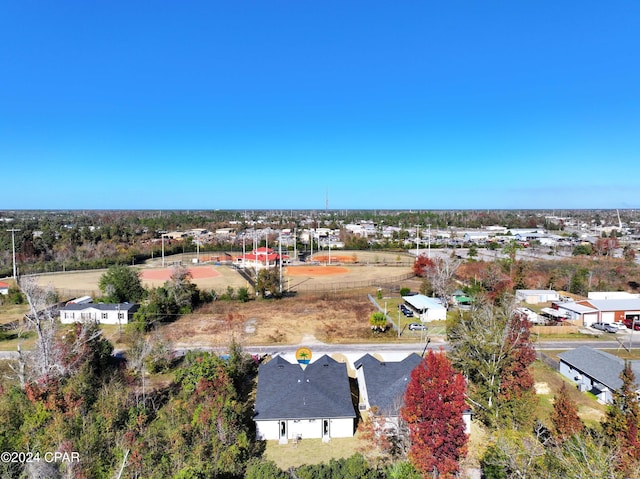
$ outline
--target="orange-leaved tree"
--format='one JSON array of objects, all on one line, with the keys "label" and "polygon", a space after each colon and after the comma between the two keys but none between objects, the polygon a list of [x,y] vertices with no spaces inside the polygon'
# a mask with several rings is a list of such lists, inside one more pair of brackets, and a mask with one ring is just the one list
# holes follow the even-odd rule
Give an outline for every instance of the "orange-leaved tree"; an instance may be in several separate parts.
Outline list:
[{"label": "orange-leaved tree", "polygon": [[563,383],[561,389],[554,397],[553,410],[550,418],[553,430],[558,440],[562,442],[572,435],[580,433],[584,430],[584,426],[578,414],[578,409],[576,403],[570,398],[566,383]]},{"label": "orange-leaved tree", "polygon": [[413,271],[416,276],[421,277],[426,277],[429,273],[430,270],[434,268],[434,262],[429,258],[425,255],[419,255],[416,259],[413,266]]},{"label": "orange-leaved tree", "polygon": [[414,466],[425,475],[437,471],[441,478],[453,477],[459,470],[459,460],[466,452],[467,436],[463,419],[463,413],[467,408],[465,401],[465,381],[462,375],[454,370],[450,362],[443,352],[436,353],[430,350],[423,362],[414,369],[404,396],[404,406],[401,411],[402,419],[407,423],[411,443],[409,457]]}]

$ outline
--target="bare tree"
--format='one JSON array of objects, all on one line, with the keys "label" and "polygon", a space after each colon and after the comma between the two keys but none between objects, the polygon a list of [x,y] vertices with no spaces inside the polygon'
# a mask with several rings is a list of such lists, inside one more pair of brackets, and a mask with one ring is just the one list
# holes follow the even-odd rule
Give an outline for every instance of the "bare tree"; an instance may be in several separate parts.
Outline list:
[{"label": "bare tree", "polygon": [[32,277],[21,277],[18,283],[27,300],[30,310],[24,318],[28,329],[36,333],[36,343],[33,352],[29,354],[29,367],[31,374],[38,378],[47,376],[57,371],[58,365],[54,344],[55,334],[55,314],[52,305],[55,301],[55,294],[51,288],[41,288]]},{"label": "bare tree", "polygon": [[476,306],[469,317],[461,317],[449,328],[448,333],[451,350],[448,355],[455,367],[469,379],[469,399],[474,405],[478,416],[489,424],[496,424],[501,414],[499,399],[502,372],[512,361],[515,350],[521,346],[521,340],[528,331],[513,324],[515,303],[513,299],[500,306],[496,306],[488,302]]},{"label": "bare tree", "polygon": [[[608,448],[601,440],[592,438],[589,434],[582,433],[573,435],[561,444],[559,444],[555,450],[554,458],[557,459],[563,477],[567,479],[589,479],[597,477],[604,479],[614,479],[619,476],[614,466],[618,461],[618,451]],[[635,469],[628,477],[639,477]]]},{"label": "bare tree", "polygon": [[168,290],[175,304],[180,308],[188,307],[191,308],[192,304],[191,296],[192,294],[193,286],[191,282],[192,276],[191,272],[184,265],[177,265],[172,268],[170,279],[171,279]]},{"label": "bare tree", "polygon": [[435,293],[441,300],[444,306],[448,307],[452,293],[456,290],[456,286],[453,278],[457,270],[462,263],[462,260],[457,258],[443,257],[432,260],[434,265],[426,269],[426,275],[430,282]]},{"label": "bare tree", "polygon": [[[56,340],[57,322],[57,311],[55,307],[57,297],[52,288],[41,288],[32,277],[22,277],[19,281],[19,286],[26,297],[30,308],[29,312],[25,317],[26,329],[36,333],[36,341],[35,348],[30,353],[24,353],[19,349],[18,371],[21,384],[24,388],[25,380],[35,380],[46,377],[53,378],[67,375],[75,371],[85,358],[85,346],[91,343],[101,335],[101,331],[91,323],[77,325],[70,340],[62,342]],[[30,377],[25,379],[25,371]]]}]

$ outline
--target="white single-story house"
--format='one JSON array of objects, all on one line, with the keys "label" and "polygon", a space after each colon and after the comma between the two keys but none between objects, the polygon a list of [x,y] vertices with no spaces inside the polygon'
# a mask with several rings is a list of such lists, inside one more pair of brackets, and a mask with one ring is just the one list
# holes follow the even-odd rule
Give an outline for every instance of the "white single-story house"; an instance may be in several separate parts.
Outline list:
[{"label": "white single-story house", "polygon": [[530,304],[535,304],[555,301],[559,301],[559,295],[557,291],[551,290],[538,290],[518,289],[515,294],[516,300]]},{"label": "white single-story house", "polygon": [[9,291],[9,284],[4,282],[0,282],[0,294],[4,295],[8,295]]},{"label": "white single-story house", "polygon": [[257,438],[261,440],[277,440],[281,443],[307,438],[327,440],[333,438],[354,436],[356,414],[352,400],[347,365],[336,361],[324,354],[317,360],[307,365],[292,364],[279,355],[259,367],[254,417]]},{"label": "white single-story house", "polygon": [[[625,365],[625,360],[605,352],[585,346],[581,347],[558,354],[560,361],[559,372],[575,383],[581,391],[588,391],[594,394],[601,403],[607,404],[612,402],[614,392],[622,386],[622,381],[620,377]],[[640,361],[629,361],[636,378],[640,377]]]},{"label": "white single-story house", "polygon": [[118,303],[114,304],[98,303],[84,303],[82,304],[68,304],[60,310],[60,320],[62,324],[67,324],[92,321],[101,324],[126,324],[133,320],[133,315],[139,308],[139,304],[129,303]]},{"label": "white single-story house", "polygon": [[420,318],[422,322],[425,322],[439,320],[446,320],[446,316],[447,310],[437,298],[431,298],[421,294],[402,297],[407,307],[414,312],[414,314]]}]

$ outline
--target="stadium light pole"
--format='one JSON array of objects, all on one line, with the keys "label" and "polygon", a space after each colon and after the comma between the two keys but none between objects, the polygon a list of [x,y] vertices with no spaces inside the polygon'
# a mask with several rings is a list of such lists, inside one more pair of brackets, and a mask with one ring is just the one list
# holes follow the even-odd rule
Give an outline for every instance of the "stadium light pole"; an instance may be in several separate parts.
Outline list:
[{"label": "stadium light pole", "polygon": [[162,266],[164,269],[165,265],[164,242],[165,235],[163,233],[161,237],[162,239]]},{"label": "stadium light pole", "polygon": [[12,228],[5,231],[13,233],[12,234],[12,245],[13,267],[13,276],[14,280],[17,280],[16,256],[15,245],[15,232],[17,232],[22,231],[19,229]]},{"label": "stadium light pole", "polygon": [[428,224],[428,258],[430,258],[431,242],[431,235],[430,230],[431,224]]},{"label": "stadium light pole", "polygon": [[416,226],[416,260],[419,256],[419,229],[420,225],[419,224],[414,226]]}]

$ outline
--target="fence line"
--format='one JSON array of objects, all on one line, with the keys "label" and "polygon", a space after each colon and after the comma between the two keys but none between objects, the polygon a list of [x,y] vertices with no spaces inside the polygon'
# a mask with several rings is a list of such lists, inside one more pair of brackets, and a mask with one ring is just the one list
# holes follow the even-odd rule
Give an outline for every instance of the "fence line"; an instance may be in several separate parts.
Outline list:
[{"label": "fence line", "polygon": [[556,360],[552,358],[546,354],[538,350],[537,354],[537,358],[544,363],[553,369],[557,371],[559,370],[559,361]]},{"label": "fence line", "polygon": [[322,284],[299,284],[292,287],[291,291],[298,293],[311,293],[334,292],[345,290],[360,289],[374,287],[378,287],[388,289],[400,282],[405,281],[414,277],[414,273],[405,273],[405,274],[393,277],[379,279],[341,282]]}]

